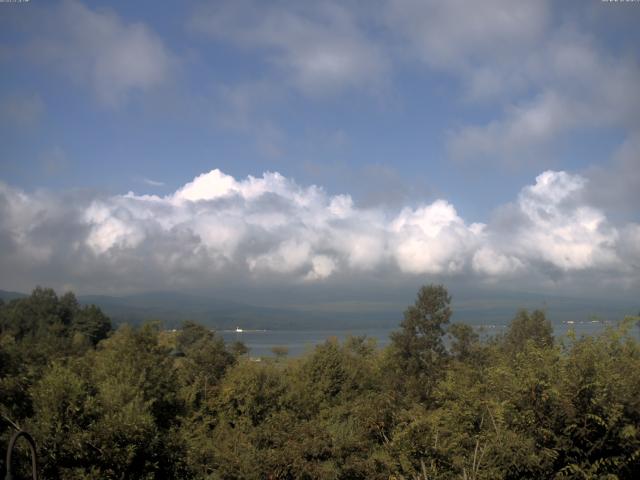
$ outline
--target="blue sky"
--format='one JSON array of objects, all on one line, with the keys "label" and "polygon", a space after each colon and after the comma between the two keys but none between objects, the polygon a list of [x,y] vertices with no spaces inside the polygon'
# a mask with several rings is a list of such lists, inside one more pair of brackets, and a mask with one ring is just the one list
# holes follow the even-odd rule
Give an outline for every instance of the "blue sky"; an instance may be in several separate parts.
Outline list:
[{"label": "blue sky", "polygon": [[[0,288],[25,289],[48,280],[59,288],[137,290],[217,285],[222,277],[257,286],[273,281],[315,288],[321,282],[399,281],[417,285],[433,278],[450,283],[468,279],[497,288],[516,285],[523,289],[587,294],[602,285],[632,296],[640,284],[640,94],[640,2],[391,1],[355,2],[226,1],[204,2],[32,2],[0,5],[0,239],[4,247]],[[183,248],[184,234],[195,243],[168,262],[175,241]],[[180,194],[198,176],[198,194],[185,201]],[[60,268],[74,255],[80,266]],[[125,268],[131,258],[138,258],[139,267]],[[285,211],[288,220],[267,220]],[[158,271],[175,280],[158,282]],[[257,188],[248,176],[263,180]]]}]

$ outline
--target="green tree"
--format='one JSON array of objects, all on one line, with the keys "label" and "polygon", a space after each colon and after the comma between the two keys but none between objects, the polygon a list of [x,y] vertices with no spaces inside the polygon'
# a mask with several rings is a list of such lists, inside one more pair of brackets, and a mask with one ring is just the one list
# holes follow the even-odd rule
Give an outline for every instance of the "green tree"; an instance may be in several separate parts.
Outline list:
[{"label": "green tree", "polygon": [[43,478],[66,478],[72,476],[72,470],[77,472],[85,467],[89,468],[99,450],[91,441],[91,429],[93,424],[99,418],[99,407],[92,394],[90,383],[72,368],[56,362],[32,389],[35,416],[31,423],[30,429],[37,440],[41,458],[40,467]]},{"label": "green tree", "polygon": [[112,330],[111,320],[95,305],[90,305],[77,309],[73,317],[71,325],[71,330],[79,333],[85,336],[94,346],[101,340],[105,339]]},{"label": "green tree", "polygon": [[404,313],[404,318],[400,325],[401,330],[391,334],[391,353],[396,376],[405,380],[405,386],[408,393],[419,400],[426,400],[437,381],[441,376],[447,355],[443,340],[446,326],[449,322],[452,312],[450,306],[451,298],[446,289],[441,285],[429,285],[423,287],[419,290],[415,304],[409,307]]},{"label": "green tree", "polygon": [[463,361],[471,359],[478,350],[479,344],[479,336],[470,325],[460,323],[456,323],[449,326],[448,333],[452,337],[451,346],[451,353],[453,357]]},{"label": "green tree", "polygon": [[234,355],[227,349],[223,339],[208,328],[187,320],[183,325],[177,340],[177,346],[185,356],[176,360],[177,370],[182,388],[182,397],[188,404],[197,409],[202,405],[206,405],[214,396],[218,384],[223,377],[227,369],[236,362]]},{"label": "green tree", "polygon": [[146,324],[138,329],[123,325],[110,337],[99,344],[96,352],[89,352],[89,373],[100,410],[99,417],[92,427],[92,442],[99,450],[93,463],[101,469],[104,478],[181,478],[183,448],[176,433],[179,423],[179,416],[184,410],[179,396],[177,376],[173,366],[174,358],[169,355],[170,349],[159,344],[159,329],[157,324]]},{"label": "green tree", "polygon": [[534,343],[537,347],[546,348],[550,347],[554,344],[553,329],[551,323],[547,320],[544,312],[540,310],[534,310],[530,315],[527,310],[521,309],[512,321],[508,329],[504,339],[505,345],[508,350],[512,352],[516,352],[524,348],[525,344],[530,341]]},{"label": "green tree", "polygon": [[624,322],[619,329],[611,329],[596,337],[584,337],[575,341],[563,363],[563,376],[560,388],[566,403],[565,407],[561,454],[558,460],[561,473],[566,477],[635,479],[640,469],[640,398],[638,394],[640,382],[640,344],[629,332],[631,325]]}]

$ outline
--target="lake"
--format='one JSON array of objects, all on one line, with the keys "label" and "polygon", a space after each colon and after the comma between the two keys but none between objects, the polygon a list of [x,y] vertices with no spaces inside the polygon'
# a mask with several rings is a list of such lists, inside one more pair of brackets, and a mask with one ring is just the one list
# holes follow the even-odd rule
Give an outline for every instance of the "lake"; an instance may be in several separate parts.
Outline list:
[{"label": "lake", "polygon": [[[299,356],[312,350],[314,346],[321,343],[330,338],[334,337],[341,341],[350,336],[367,336],[375,339],[379,348],[388,345],[390,333],[398,328],[372,328],[366,329],[360,328],[357,329],[303,330],[245,330],[241,333],[234,330],[226,330],[218,331],[226,342],[241,341],[249,348],[249,356],[254,357],[273,356],[271,349],[275,346],[283,346],[288,348],[290,356]],[[564,336],[572,327],[578,336],[596,334],[602,332],[606,326],[612,326],[613,322],[591,321],[576,322],[572,323],[565,322],[554,324],[554,336],[559,337]],[[492,335],[504,332],[506,325],[474,325],[474,329],[482,335]],[[634,328],[634,333],[638,335],[638,328]]]}]

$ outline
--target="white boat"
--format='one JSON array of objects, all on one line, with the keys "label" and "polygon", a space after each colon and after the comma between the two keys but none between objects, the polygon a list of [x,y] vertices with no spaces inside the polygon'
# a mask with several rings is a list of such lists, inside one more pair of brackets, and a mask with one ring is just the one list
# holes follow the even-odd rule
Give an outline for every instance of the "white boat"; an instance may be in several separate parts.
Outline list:
[{"label": "white boat", "polygon": [[242,333],[243,331],[243,329],[239,327],[236,327],[235,332],[238,333]]}]

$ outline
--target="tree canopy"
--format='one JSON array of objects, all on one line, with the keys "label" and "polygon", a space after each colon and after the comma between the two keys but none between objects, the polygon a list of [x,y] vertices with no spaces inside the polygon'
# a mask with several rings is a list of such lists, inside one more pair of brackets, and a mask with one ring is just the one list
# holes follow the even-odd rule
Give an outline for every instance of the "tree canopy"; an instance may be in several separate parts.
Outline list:
[{"label": "tree canopy", "polygon": [[[123,325],[114,331],[107,317],[96,307],[79,305],[73,293],[58,297],[53,290],[38,288],[29,297],[0,304],[0,453],[4,453],[9,437],[18,427],[29,431],[37,441],[42,478],[79,479],[171,478],[190,479],[444,479],[601,478],[636,479],[640,470],[640,349],[633,317],[595,336],[555,338],[545,312],[518,311],[504,335],[483,339],[469,324],[451,324],[451,298],[442,285],[422,287],[387,348],[377,348],[370,338],[329,339],[302,357],[277,356],[256,361],[247,355],[244,345],[227,345],[217,333],[190,321],[176,332],[164,330],[155,322],[136,327]],[[29,462],[19,449],[15,461],[19,475]],[[0,462],[0,477],[5,475],[5,464]]]}]

